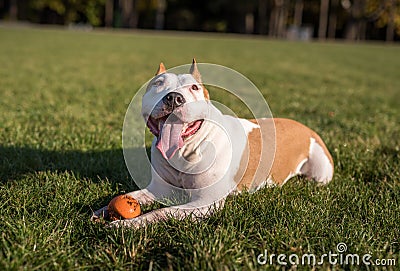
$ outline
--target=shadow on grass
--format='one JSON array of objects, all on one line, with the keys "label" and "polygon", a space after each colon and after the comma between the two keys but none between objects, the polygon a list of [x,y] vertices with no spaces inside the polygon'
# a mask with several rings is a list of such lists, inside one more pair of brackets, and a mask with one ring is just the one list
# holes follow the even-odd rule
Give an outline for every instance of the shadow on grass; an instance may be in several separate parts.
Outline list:
[{"label": "shadow on grass", "polygon": [[393,147],[383,146],[382,147],[378,149],[377,154],[378,152],[379,156],[382,156],[388,159],[392,159],[394,161],[399,161],[400,159],[400,150]]},{"label": "shadow on grass", "polygon": [[360,180],[365,183],[375,183],[385,181],[391,181],[395,179],[396,172],[392,170],[400,167],[400,153],[398,149],[394,147],[384,145],[374,150],[373,156],[366,159],[362,161],[362,166],[357,170],[353,173],[353,177]]},{"label": "shadow on grass", "polygon": [[[26,147],[0,146],[0,183],[4,183],[18,179],[24,175],[41,171],[47,171],[62,172],[67,171],[72,173],[79,178],[87,178],[95,182],[106,179],[113,183],[130,180],[130,176],[125,164],[123,153],[122,149],[98,151],[82,151],[78,150],[68,151],[60,151],[42,150]],[[132,151],[142,152],[143,150],[139,148]]]}]

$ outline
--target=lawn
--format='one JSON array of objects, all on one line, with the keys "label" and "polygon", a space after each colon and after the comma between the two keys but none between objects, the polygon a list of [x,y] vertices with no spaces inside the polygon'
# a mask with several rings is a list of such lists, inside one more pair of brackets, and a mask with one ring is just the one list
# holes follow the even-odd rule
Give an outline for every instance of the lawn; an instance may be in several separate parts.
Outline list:
[{"label": "lawn", "polygon": [[[400,256],[400,46],[382,44],[308,43],[295,43],[248,37],[194,34],[138,32],[75,32],[53,29],[0,28],[0,270],[59,270],[82,269],[135,270],[159,269],[182,270],[237,270],[280,269],[275,257],[274,265],[257,263],[257,256],[262,253],[291,255],[335,253],[340,242],[347,244],[346,254],[371,254],[373,259],[395,259],[398,269]],[[245,193],[229,199],[223,210],[199,223],[172,220],[137,230],[106,228],[89,220],[92,211],[106,205],[113,196],[130,191],[135,187],[125,166],[122,152],[121,133],[125,112],[134,94],[154,73],[161,60],[169,67],[189,63],[194,56],[200,62],[217,63],[237,70],[254,82],[268,102],[274,116],[293,118],[308,125],[322,136],[333,156],[336,170],[332,183],[322,187],[301,178],[294,178],[281,188],[264,189],[254,194]],[[367,266],[343,265],[331,266],[326,259],[322,269],[359,269]],[[224,101],[223,95],[211,92],[211,97]],[[311,269],[310,265],[301,266],[297,269]]]}]

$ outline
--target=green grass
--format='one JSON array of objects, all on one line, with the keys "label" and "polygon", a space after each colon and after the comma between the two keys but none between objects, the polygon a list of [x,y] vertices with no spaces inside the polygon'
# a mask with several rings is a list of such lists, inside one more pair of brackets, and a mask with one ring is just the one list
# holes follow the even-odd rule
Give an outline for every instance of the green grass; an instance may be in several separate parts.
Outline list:
[{"label": "green grass", "polygon": [[[294,43],[261,39],[239,38],[235,36],[163,34],[118,32],[99,32],[87,33],[53,30],[0,28],[0,270],[57,270],[84,269],[137,270],[144,269],[227,270],[280,269],[279,265],[258,266],[256,257],[266,249],[270,254],[312,253],[319,255],[335,250],[337,243],[346,242],[349,253],[372,254],[374,258],[395,258],[399,267],[400,209],[400,47],[376,44]],[[251,79],[262,92],[275,116],[293,118],[308,125],[319,133],[331,151],[336,164],[334,180],[323,188],[296,177],[281,188],[265,189],[254,194],[245,193],[229,199],[223,210],[200,223],[167,221],[140,230],[108,229],[89,221],[91,211],[104,206],[114,196],[134,188],[124,164],[121,142],[121,131],[125,111],[136,90],[153,75],[160,60],[170,67],[189,63],[194,56],[198,61],[220,64],[235,69]],[[323,269],[360,269],[356,266],[331,266],[324,264]],[[211,92],[211,96],[223,101],[223,95]]]}]

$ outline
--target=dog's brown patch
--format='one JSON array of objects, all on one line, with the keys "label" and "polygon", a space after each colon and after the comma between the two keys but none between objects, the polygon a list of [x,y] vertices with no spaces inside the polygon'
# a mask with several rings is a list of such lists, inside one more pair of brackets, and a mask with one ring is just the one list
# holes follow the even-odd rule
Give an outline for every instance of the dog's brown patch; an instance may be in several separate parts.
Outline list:
[{"label": "dog's brown patch", "polygon": [[[235,180],[238,184],[238,190],[240,191],[245,188],[251,190],[257,189],[260,184],[270,178],[276,185],[281,185],[291,176],[295,173],[301,163],[309,158],[310,144],[311,138],[315,139],[318,144],[322,147],[332,166],[333,166],[333,161],[331,156],[325,145],[319,136],[312,130],[298,122],[288,119],[275,118],[273,119],[267,119],[249,120],[261,127],[255,128],[248,134],[248,144],[242,156],[238,173],[235,177]],[[275,134],[271,132],[275,125]],[[275,143],[276,149],[273,148]]]},{"label": "dog's brown patch", "polygon": [[239,170],[235,177],[235,180],[238,184],[238,190],[241,191],[244,189],[253,190],[257,188],[264,180],[266,180],[272,164],[273,159],[273,155],[275,151],[274,146],[275,137],[274,133],[267,133],[267,131],[274,131],[274,124],[273,119],[257,120],[249,120],[260,127],[258,128],[253,128],[248,135],[248,140],[246,148],[242,156]]}]

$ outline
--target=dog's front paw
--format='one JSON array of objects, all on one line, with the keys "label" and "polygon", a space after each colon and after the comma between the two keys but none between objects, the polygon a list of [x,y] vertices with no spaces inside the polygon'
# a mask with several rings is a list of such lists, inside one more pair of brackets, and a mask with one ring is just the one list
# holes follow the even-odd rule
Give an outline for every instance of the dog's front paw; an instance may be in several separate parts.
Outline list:
[{"label": "dog's front paw", "polygon": [[103,219],[108,217],[108,206],[106,206],[96,211],[92,214],[91,221],[95,222],[99,222],[101,219],[102,217]]},{"label": "dog's front paw", "polygon": [[118,228],[122,227],[129,228],[139,229],[139,228],[144,226],[145,224],[138,218],[132,218],[134,219],[130,219],[111,221],[113,222],[109,223],[108,227],[113,228]]}]

